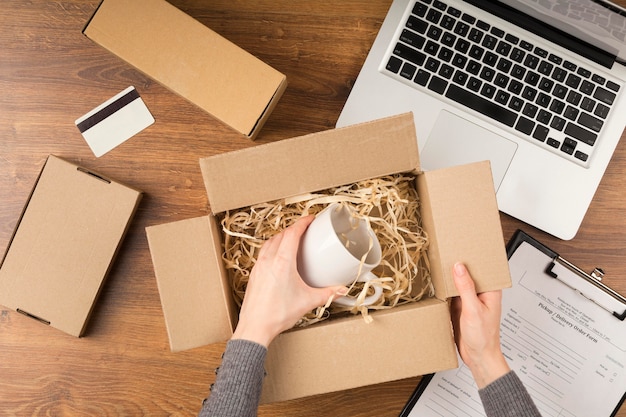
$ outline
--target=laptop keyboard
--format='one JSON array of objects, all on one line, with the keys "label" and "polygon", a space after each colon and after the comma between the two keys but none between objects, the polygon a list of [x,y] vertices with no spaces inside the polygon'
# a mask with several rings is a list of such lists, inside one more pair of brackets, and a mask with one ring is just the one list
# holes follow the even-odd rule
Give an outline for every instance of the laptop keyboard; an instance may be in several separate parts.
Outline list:
[{"label": "laptop keyboard", "polygon": [[596,72],[574,63],[458,9],[438,0],[417,0],[408,19],[384,64],[384,68],[418,89],[425,89],[491,118],[532,142],[580,165],[586,166],[620,88],[619,84]]}]

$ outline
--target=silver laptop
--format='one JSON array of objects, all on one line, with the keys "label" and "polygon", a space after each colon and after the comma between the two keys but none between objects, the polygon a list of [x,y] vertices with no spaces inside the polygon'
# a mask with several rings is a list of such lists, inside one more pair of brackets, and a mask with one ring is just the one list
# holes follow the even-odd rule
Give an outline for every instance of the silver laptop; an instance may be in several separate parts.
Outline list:
[{"label": "silver laptop", "polygon": [[392,5],[338,120],[338,127],[410,111],[414,114],[422,169],[428,170],[482,160],[490,160],[500,210],[562,239],[572,239],[577,232],[626,124],[626,11],[610,2],[595,0],[482,0],[395,0]]}]

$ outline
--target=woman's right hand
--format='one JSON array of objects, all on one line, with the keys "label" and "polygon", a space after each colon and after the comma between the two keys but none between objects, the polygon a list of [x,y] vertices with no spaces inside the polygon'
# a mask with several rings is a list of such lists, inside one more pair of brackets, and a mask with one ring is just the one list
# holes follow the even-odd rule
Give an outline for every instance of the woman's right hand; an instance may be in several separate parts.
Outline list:
[{"label": "woman's right hand", "polygon": [[456,263],[453,270],[454,282],[460,295],[452,300],[451,310],[456,344],[461,358],[471,371],[479,389],[487,385],[510,371],[501,349],[500,338],[501,301],[502,291],[494,291],[482,293],[477,295],[474,282],[464,264]]}]

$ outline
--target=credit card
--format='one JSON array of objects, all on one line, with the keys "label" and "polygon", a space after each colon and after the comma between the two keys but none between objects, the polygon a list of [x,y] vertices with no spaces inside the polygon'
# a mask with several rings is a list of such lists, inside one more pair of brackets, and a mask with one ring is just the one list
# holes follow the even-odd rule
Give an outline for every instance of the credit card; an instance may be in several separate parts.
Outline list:
[{"label": "credit card", "polygon": [[96,157],[100,157],[121,144],[154,123],[154,119],[135,88],[131,86],[76,120],[76,125]]}]

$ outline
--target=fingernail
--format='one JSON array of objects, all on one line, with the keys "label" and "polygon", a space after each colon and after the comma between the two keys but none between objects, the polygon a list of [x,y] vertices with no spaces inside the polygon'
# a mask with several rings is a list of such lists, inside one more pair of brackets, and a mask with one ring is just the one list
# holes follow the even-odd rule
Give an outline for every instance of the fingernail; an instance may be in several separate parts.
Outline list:
[{"label": "fingernail", "polygon": [[336,291],[336,294],[342,296],[344,296],[348,294],[349,290],[347,287],[343,287]]},{"label": "fingernail", "polygon": [[462,263],[459,262],[454,265],[454,271],[457,276],[461,276],[465,275],[467,271],[465,265]]}]

